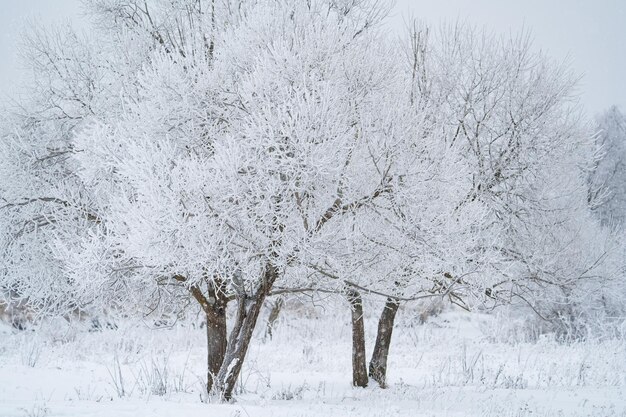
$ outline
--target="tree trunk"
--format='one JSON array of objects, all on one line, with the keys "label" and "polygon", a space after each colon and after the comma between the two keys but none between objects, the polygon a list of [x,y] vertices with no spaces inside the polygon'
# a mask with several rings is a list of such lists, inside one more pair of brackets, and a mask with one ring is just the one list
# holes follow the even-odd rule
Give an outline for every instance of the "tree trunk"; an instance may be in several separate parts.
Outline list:
[{"label": "tree trunk", "polygon": [[212,308],[213,311],[206,314],[207,346],[207,393],[211,392],[213,388],[214,380],[218,373],[225,357],[227,345],[227,336],[226,307],[220,307]]},{"label": "tree trunk", "polygon": [[278,277],[279,272],[271,263],[267,263],[262,281],[252,297],[249,297],[244,294],[240,294],[238,298],[238,308],[236,320],[229,339],[225,358],[219,371],[214,386],[214,393],[220,396],[223,400],[228,401],[232,400],[232,395],[237,379],[239,375],[261,310],[265,300],[274,283]]},{"label": "tree trunk", "polygon": [[394,324],[395,317],[399,306],[398,301],[392,298],[388,298],[385,305],[379,320],[377,335],[376,341],[369,367],[369,376],[375,380],[379,384],[381,388],[386,388],[386,380],[387,362],[389,350]]},{"label": "tree trunk", "polygon": [[[226,295],[224,282],[216,276],[213,280],[206,280],[207,288],[206,295],[197,284],[189,287],[190,294],[199,304],[205,314],[206,320],[207,342],[207,393],[211,393],[214,387],[215,382],[215,378],[220,369],[225,357],[227,346],[227,337],[226,308],[230,298]],[[175,275],[174,279],[179,282],[186,282],[187,278],[181,275]]]},{"label": "tree trunk", "polygon": [[355,290],[348,290],[347,297],[351,305],[352,336],[353,336],[352,358],[353,376],[353,386],[364,387],[368,386],[368,380],[366,363],[365,340],[363,313],[363,308],[361,295]]}]

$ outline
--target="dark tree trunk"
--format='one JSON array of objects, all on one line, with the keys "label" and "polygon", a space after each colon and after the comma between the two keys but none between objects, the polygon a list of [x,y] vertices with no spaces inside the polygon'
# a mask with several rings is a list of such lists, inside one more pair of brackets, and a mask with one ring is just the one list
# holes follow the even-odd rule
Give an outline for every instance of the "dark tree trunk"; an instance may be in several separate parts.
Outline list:
[{"label": "dark tree trunk", "polygon": [[224,305],[223,307],[212,308],[213,311],[206,314],[207,346],[207,363],[208,367],[207,380],[207,392],[210,393],[213,388],[214,380],[218,373],[225,357],[227,345],[227,334],[226,309]]},{"label": "dark tree trunk", "polygon": [[[216,377],[224,360],[227,347],[227,336],[226,309],[229,298],[226,293],[226,289],[222,280],[216,277],[212,280],[206,280],[207,288],[207,293],[205,294],[198,285],[193,285],[188,288],[194,299],[198,302],[205,314],[206,320],[207,342],[207,392],[211,393],[214,387]],[[174,279],[180,282],[187,282],[187,278],[181,275],[175,275]]]},{"label": "dark tree trunk", "polygon": [[382,312],[379,321],[376,341],[369,367],[369,376],[375,380],[382,388],[386,388],[386,380],[387,362],[388,356],[395,318],[399,305],[398,301],[392,298],[388,298]]},{"label": "dark tree trunk", "polygon": [[214,393],[220,396],[223,400],[230,401],[239,375],[261,310],[265,300],[274,283],[278,277],[279,272],[270,262],[266,266],[262,282],[254,293],[251,298],[241,293],[237,299],[238,303],[238,308],[236,320],[229,339],[226,354],[215,381],[214,389]]},{"label": "dark tree trunk", "polygon": [[351,305],[351,316],[353,341],[352,354],[353,380],[353,386],[364,387],[368,386],[368,379],[366,363],[365,340],[363,312],[363,308],[361,295],[355,290],[350,289],[347,293],[347,298]]}]

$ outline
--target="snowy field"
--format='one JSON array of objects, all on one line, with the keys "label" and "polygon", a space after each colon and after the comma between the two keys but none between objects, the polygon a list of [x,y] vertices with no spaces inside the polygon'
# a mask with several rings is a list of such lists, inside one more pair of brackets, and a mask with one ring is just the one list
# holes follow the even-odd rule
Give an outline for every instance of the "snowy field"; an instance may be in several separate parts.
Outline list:
[{"label": "snowy field", "polygon": [[[207,399],[203,392],[205,361],[204,329],[180,323],[168,328],[152,329],[145,324],[128,324],[117,329],[92,332],[69,329],[61,323],[44,325],[36,332],[18,332],[3,326],[0,349],[0,417],[54,417],[217,416],[231,417],[256,416],[533,416],[626,416],[626,345],[622,339],[558,345],[550,335],[537,336],[525,326],[507,319],[459,312],[447,312],[419,326],[413,318],[415,313],[401,310],[391,346],[388,389],[379,389],[372,380],[366,389],[352,388],[351,383],[351,340],[348,309],[343,317],[312,310],[284,311],[271,340],[265,337],[261,328],[254,340],[238,386],[235,404],[218,404]],[[369,355],[375,334],[376,316],[366,317]]]}]

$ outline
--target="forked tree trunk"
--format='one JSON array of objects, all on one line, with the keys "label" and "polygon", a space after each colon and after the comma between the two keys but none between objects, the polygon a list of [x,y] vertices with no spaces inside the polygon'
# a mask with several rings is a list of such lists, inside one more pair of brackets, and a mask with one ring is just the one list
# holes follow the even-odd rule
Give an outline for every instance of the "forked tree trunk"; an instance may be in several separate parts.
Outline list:
[{"label": "forked tree trunk", "polygon": [[238,308],[235,324],[231,332],[228,342],[226,354],[215,381],[213,393],[219,395],[224,401],[230,401],[239,375],[261,310],[265,300],[274,283],[278,277],[279,272],[270,262],[266,266],[262,281],[252,297],[248,297],[241,295],[237,298]]},{"label": "forked tree trunk", "polygon": [[366,363],[365,340],[363,312],[362,298],[358,291],[352,289],[347,291],[347,297],[351,307],[352,336],[353,336],[352,356],[353,378],[353,386],[364,387],[368,386],[368,379]]},{"label": "forked tree trunk", "polygon": [[[215,379],[225,358],[227,343],[226,307],[229,299],[225,291],[225,286],[222,280],[215,278],[212,280],[207,280],[207,292],[205,295],[198,285],[194,285],[189,288],[190,293],[199,304],[205,314],[206,320],[207,344],[207,393],[211,393],[214,387]],[[186,282],[187,278],[181,275],[175,275],[174,279],[180,282]]]},{"label": "forked tree trunk", "polygon": [[377,335],[375,345],[369,367],[369,376],[377,382],[382,388],[386,388],[386,382],[387,362],[388,356],[395,318],[399,305],[398,300],[391,298],[387,298],[386,302],[379,320]]}]

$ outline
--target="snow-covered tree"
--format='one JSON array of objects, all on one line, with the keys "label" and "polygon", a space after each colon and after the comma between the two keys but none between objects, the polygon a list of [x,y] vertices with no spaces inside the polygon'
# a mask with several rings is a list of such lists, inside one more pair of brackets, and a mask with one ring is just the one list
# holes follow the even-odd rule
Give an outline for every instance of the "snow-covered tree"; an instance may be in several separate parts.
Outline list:
[{"label": "snow-covered tree", "polygon": [[[209,337],[209,388],[229,399],[241,368],[261,308],[274,283],[298,276],[298,269],[334,236],[325,227],[337,217],[358,211],[389,190],[387,171],[378,172],[376,164],[388,147],[383,116],[377,116],[383,87],[394,75],[391,61],[385,59],[385,47],[371,28],[381,6],[364,2],[339,6],[333,2],[260,2],[241,12],[237,25],[227,25],[214,32],[214,54],[202,57],[157,50],[138,75],[133,89],[125,94],[122,114],[94,119],[74,140],[78,176],[100,197],[104,227],[77,245],[65,245],[70,275],[109,276],[103,258],[112,259],[126,274],[126,279],[159,286],[184,284],[207,313]],[[235,323],[226,344],[225,304],[232,299],[238,303]]]},{"label": "snow-covered tree", "polygon": [[498,305],[521,301],[542,314],[553,313],[554,307],[572,302],[572,294],[599,287],[615,274],[616,243],[612,235],[589,215],[585,174],[592,162],[592,136],[583,123],[571,94],[575,82],[567,68],[553,64],[543,55],[533,52],[527,37],[500,39],[464,26],[443,27],[438,35],[419,27],[412,33],[408,71],[412,84],[408,99],[418,122],[413,130],[405,130],[418,145],[404,148],[394,162],[394,171],[401,165],[402,157],[409,157],[415,169],[421,163],[421,176],[397,174],[402,179],[376,208],[375,218],[359,231],[379,249],[359,249],[353,253],[370,253],[375,260],[362,269],[354,268],[361,258],[351,255],[348,265],[362,276],[360,285],[388,297],[379,323],[379,331],[369,374],[384,386],[387,354],[398,302],[440,293],[465,308],[480,306],[492,308]]},{"label": "snow-covered tree", "polygon": [[594,211],[603,223],[611,227],[623,229],[626,216],[626,118],[617,107],[612,107],[598,118],[597,122],[599,132],[596,139],[597,159],[590,176],[590,183],[589,200]]},{"label": "snow-covered tree", "polygon": [[14,298],[28,298],[31,306],[63,314],[92,304],[99,298],[96,289],[83,277],[76,281],[66,276],[56,243],[65,240],[77,241],[84,237],[101,222],[94,196],[82,185],[71,157],[74,151],[72,138],[93,115],[109,111],[111,103],[118,99],[109,92],[125,82],[125,76],[113,74],[115,69],[126,75],[123,58],[115,62],[108,59],[104,47],[96,54],[96,46],[88,39],[82,38],[70,31],[40,30],[33,31],[28,38],[23,51],[34,72],[33,84],[26,90],[26,100],[7,109],[7,117],[2,126],[2,139],[0,143],[0,175],[2,179],[0,189],[0,220],[3,229],[0,257],[3,292]]}]

